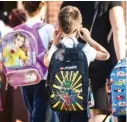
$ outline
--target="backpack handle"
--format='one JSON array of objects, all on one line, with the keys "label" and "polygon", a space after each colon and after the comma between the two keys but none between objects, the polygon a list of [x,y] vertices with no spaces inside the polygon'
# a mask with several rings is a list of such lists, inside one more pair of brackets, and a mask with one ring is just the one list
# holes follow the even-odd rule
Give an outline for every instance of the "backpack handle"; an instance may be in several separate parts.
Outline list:
[{"label": "backpack handle", "polygon": [[73,47],[76,48],[77,47],[75,41],[72,39],[74,38],[68,37],[69,38],[73,41]]}]

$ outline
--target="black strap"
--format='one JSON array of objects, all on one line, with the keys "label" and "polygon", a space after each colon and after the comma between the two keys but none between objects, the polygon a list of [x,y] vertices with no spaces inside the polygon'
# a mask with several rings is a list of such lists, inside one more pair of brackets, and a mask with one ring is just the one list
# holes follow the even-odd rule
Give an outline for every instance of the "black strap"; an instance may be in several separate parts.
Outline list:
[{"label": "black strap", "polygon": [[98,13],[98,9],[100,4],[100,1],[97,1],[95,7],[95,11],[92,23],[90,30],[90,35],[92,32],[92,31],[96,18]]},{"label": "black strap", "polygon": [[105,122],[107,118],[110,114],[110,113],[109,111],[106,115],[106,116],[102,122]]},{"label": "black strap", "polygon": [[111,93],[110,86],[111,88],[111,83],[108,79],[106,82],[106,87],[107,97],[108,107],[108,111],[105,118],[104,118],[102,122],[105,122],[107,118],[111,113]]},{"label": "black strap", "polygon": [[78,43],[77,48],[82,50],[85,45],[84,43]]}]

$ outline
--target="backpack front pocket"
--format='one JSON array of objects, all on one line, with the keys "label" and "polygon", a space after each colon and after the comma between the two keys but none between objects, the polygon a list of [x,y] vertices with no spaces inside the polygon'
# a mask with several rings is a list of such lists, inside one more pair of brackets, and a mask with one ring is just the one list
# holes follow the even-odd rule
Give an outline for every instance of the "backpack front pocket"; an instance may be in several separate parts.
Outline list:
[{"label": "backpack front pocket", "polygon": [[26,69],[11,71],[7,72],[6,76],[8,81],[10,84],[10,85],[15,86],[23,86],[37,84],[39,81],[40,83],[41,77],[38,72],[34,67],[34,69],[32,68],[28,68],[30,69]]},{"label": "backpack front pocket", "polygon": [[84,110],[83,103],[83,93],[82,89],[83,85],[82,83],[83,79],[82,78],[82,74],[78,71],[58,71],[55,75],[55,77],[52,86],[52,92],[50,96],[50,104],[53,110],[54,109],[60,111],[80,111]]}]

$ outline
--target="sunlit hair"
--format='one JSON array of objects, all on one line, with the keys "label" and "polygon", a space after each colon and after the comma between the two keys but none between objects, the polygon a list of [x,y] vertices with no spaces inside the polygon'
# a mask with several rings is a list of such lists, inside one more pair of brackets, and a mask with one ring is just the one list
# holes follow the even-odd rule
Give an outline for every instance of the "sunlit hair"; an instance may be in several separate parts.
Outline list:
[{"label": "sunlit hair", "polygon": [[78,8],[76,7],[71,6],[67,6],[67,7],[62,8],[59,13],[58,15],[58,19],[59,25],[62,30],[65,34],[71,34],[75,32],[78,28],[79,24],[80,26],[82,22],[82,17],[80,12]]}]

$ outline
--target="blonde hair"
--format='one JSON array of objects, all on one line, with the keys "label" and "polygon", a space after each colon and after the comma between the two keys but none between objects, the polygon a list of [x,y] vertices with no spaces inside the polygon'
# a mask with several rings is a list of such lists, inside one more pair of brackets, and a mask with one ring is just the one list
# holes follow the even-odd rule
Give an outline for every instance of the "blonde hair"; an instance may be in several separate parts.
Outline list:
[{"label": "blonde hair", "polygon": [[78,8],[76,7],[71,6],[67,6],[67,7],[62,8],[59,13],[58,15],[58,19],[59,25],[62,30],[65,34],[71,34],[75,32],[78,27],[82,22],[82,17],[80,12]]}]

